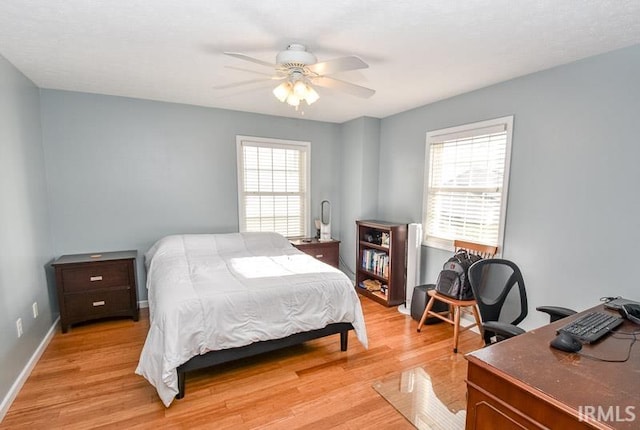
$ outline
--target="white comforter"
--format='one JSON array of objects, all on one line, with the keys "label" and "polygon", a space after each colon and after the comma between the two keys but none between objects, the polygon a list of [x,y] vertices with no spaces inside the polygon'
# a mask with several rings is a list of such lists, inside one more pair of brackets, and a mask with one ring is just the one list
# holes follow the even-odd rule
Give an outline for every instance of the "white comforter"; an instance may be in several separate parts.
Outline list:
[{"label": "white comforter", "polygon": [[151,325],[140,358],[136,373],[145,377],[156,389],[163,403],[168,407],[178,392],[176,368],[194,356],[211,351],[243,346],[254,342],[285,337],[295,333],[318,329],[335,322],[351,322],[360,342],[367,348],[367,336],[360,302],[349,279],[340,271],[297,250],[282,236],[272,233],[235,233],[210,235],[177,235],[165,237],[152,246],[145,256]]}]

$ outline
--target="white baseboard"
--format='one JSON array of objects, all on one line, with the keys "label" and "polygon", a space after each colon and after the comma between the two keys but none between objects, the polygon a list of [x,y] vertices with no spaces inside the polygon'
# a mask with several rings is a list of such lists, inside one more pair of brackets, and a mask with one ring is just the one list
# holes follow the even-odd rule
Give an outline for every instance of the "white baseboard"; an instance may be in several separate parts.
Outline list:
[{"label": "white baseboard", "polygon": [[147,299],[143,301],[139,301],[138,304],[139,308],[147,308],[149,307]]},{"label": "white baseboard", "polygon": [[15,399],[37,363],[52,339],[57,329],[60,318],[58,317],[53,323],[49,330],[21,372],[0,405],[0,422],[2,422],[8,411],[11,405]]}]

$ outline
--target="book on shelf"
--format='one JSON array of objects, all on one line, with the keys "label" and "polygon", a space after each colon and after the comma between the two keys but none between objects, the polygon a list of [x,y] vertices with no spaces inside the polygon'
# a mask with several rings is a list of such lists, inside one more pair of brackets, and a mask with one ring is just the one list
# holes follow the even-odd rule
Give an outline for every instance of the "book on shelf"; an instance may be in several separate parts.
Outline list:
[{"label": "book on shelf", "polygon": [[374,250],[370,249],[364,249],[362,255],[362,263],[361,267],[366,270],[377,275],[385,278],[388,276],[389,262],[389,257],[387,253],[383,251]]}]

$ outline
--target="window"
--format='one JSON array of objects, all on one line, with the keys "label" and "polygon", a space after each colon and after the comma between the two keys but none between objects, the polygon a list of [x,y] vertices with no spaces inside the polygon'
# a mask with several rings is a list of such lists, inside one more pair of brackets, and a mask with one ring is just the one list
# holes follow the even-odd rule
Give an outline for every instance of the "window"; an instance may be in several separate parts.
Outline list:
[{"label": "window", "polygon": [[237,136],[238,188],[239,216],[240,232],[273,231],[288,237],[299,237],[308,236],[309,202],[309,184],[310,142],[302,142],[241,136]]},{"label": "window", "polygon": [[497,246],[502,249],[508,184],[513,116],[434,131],[427,133],[427,155],[425,165],[424,203],[423,214],[424,234],[423,243],[430,246],[449,250],[453,250],[453,240],[457,239]]}]

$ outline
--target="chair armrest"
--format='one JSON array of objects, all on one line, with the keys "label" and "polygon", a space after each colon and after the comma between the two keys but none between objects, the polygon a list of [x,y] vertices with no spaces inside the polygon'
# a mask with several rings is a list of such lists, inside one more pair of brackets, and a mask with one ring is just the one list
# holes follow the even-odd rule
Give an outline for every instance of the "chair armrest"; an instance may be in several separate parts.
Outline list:
[{"label": "chair armrest", "polygon": [[550,322],[553,322],[574,314],[576,313],[576,311],[568,308],[552,306],[541,306],[536,308],[536,310],[549,314],[550,318]]},{"label": "chair armrest", "polygon": [[496,336],[506,339],[525,333],[526,331],[514,325],[506,323],[495,321],[489,321],[483,323],[483,330],[488,331],[495,333]]}]

